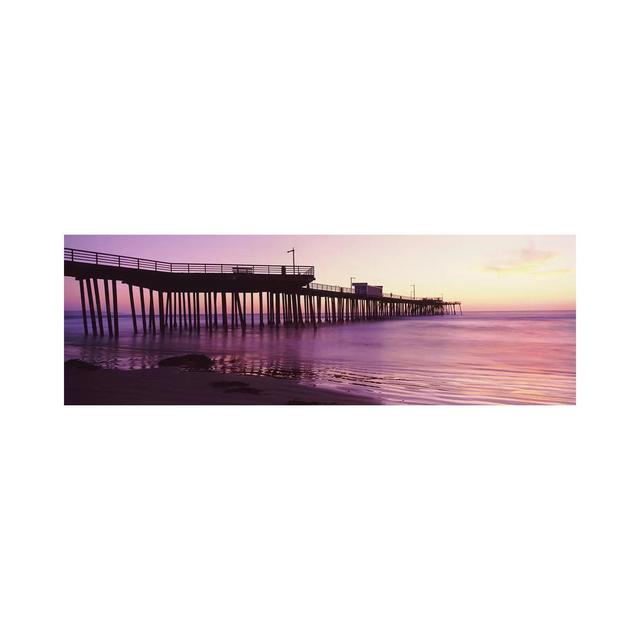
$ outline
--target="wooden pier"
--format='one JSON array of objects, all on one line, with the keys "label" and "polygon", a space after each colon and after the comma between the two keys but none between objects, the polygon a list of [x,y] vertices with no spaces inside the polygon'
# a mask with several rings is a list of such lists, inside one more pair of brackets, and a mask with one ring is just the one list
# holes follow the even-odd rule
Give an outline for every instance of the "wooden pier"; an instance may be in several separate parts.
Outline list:
[{"label": "wooden pier", "polygon": [[380,296],[357,294],[352,288],[316,284],[314,266],[183,263],[176,263],[64,248],[64,275],[76,278],[79,284],[84,334],[118,337],[120,329],[119,307],[116,282],[122,282],[127,288],[133,333],[152,334],[183,331],[246,329],[248,325],[263,327],[296,326],[316,326],[322,323],[340,323],[408,317],[462,314],[461,303],[445,301],[441,298],[417,298],[384,294]]}]

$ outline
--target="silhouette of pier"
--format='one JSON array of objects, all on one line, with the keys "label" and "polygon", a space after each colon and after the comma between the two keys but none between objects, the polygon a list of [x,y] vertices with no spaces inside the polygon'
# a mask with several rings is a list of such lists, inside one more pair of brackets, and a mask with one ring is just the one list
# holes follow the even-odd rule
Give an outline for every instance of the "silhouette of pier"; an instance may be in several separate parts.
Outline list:
[{"label": "silhouette of pier", "polygon": [[64,248],[64,275],[74,277],[79,284],[84,334],[118,336],[120,324],[117,281],[128,287],[128,303],[134,333],[162,333],[177,331],[246,329],[248,325],[266,327],[317,325],[321,323],[338,323],[420,316],[448,315],[462,312],[460,301],[451,302],[438,298],[420,298],[381,293],[374,296],[356,292],[354,288],[316,284],[314,266],[188,263],[176,263],[74,249]]}]

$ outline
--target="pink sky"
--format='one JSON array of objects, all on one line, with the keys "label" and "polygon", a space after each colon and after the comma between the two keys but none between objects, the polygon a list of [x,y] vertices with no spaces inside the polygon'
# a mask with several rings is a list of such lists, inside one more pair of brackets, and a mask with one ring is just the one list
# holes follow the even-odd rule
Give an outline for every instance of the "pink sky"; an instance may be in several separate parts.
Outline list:
[{"label": "pink sky", "polygon": [[[157,236],[97,235],[81,236],[65,235],[65,247],[177,262],[291,264],[291,256],[286,250],[296,247],[296,263],[316,266],[316,283],[349,286],[351,276],[360,281],[383,285],[385,292],[411,296],[413,283],[418,297],[443,295],[448,300],[461,300],[466,310],[539,309],[575,309],[575,236],[337,236],[231,236]],[[80,306],[77,282],[71,278],[65,278],[65,310],[77,310]]]}]

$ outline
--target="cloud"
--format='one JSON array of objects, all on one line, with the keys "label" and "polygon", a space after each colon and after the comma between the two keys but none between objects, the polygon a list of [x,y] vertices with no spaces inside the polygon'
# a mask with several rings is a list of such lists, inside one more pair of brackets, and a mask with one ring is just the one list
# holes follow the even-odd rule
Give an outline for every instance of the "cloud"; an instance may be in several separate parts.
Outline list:
[{"label": "cloud", "polygon": [[489,264],[484,265],[483,269],[489,271],[499,274],[507,274],[514,273],[540,275],[553,275],[570,272],[571,269],[558,267],[554,263],[559,254],[557,251],[545,251],[532,248],[526,248],[503,259],[490,262]]}]

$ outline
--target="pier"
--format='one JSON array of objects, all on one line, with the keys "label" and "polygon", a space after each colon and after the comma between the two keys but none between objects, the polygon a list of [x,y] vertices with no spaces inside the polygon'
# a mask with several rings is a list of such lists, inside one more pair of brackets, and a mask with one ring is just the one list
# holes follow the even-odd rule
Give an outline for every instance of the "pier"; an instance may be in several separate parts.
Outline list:
[{"label": "pier", "polygon": [[126,303],[130,310],[133,333],[151,334],[182,331],[246,329],[248,325],[263,327],[296,326],[316,326],[322,323],[341,323],[421,316],[454,315],[462,312],[460,301],[445,301],[442,297],[420,298],[382,293],[371,295],[357,291],[353,288],[319,284],[315,282],[315,270],[313,266],[237,264],[179,263],[64,248],[64,275],[75,278],[79,284],[84,334],[119,337],[121,304],[118,300],[117,281],[129,288]]}]

